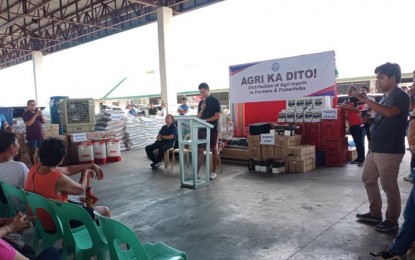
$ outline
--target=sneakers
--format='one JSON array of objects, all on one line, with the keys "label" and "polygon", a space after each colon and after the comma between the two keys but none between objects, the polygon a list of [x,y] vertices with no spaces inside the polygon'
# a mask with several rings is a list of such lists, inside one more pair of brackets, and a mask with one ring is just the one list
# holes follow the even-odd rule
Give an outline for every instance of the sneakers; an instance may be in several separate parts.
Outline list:
[{"label": "sneakers", "polygon": [[211,172],[209,178],[211,180],[215,179],[217,176],[218,175],[214,172]]},{"label": "sneakers", "polygon": [[399,226],[398,222],[394,222],[387,220],[386,220],[375,226],[375,229],[380,232],[386,232],[394,230],[399,228]]},{"label": "sneakers", "polygon": [[374,257],[376,258],[374,259],[378,259],[380,260],[384,259],[393,260],[401,260],[401,257],[397,256],[388,249],[385,249],[379,252],[370,252],[370,255]]},{"label": "sneakers", "polygon": [[356,214],[356,218],[361,221],[371,222],[376,223],[381,223],[382,221],[382,217],[377,217],[370,214],[371,213],[368,213],[364,214]]},{"label": "sneakers", "polygon": [[350,162],[352,164],[357,164],[359,166],[363,166],[364,165],[364,161],[366,160],[363,159],[356,159]]},{"label": "sneakers", "polygon": [[160,162],[155,162],[157,163],[152,163],[151,166],[152,169],[156,169],[160,167],[162,163]]}]

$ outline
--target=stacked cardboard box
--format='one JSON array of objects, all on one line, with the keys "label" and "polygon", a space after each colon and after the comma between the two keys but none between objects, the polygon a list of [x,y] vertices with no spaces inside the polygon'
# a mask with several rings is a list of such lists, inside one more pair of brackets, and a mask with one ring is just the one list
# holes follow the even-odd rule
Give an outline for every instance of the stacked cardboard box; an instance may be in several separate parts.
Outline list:
[{"label": "stacked cardboard box", "polygon": [[288,171],[290,172],[297,173],[301,173],[310,171],[316,168],[316,163],[315,146],[313,145],[298,145],[300,146],[291,147],[289,148],[290,156],[288,160]]},{"label": "stacked cardboard box", "polygon": [[59,124],[43,124],[43,138],[45,139],[49,137],[55,137],[59,136]]}]

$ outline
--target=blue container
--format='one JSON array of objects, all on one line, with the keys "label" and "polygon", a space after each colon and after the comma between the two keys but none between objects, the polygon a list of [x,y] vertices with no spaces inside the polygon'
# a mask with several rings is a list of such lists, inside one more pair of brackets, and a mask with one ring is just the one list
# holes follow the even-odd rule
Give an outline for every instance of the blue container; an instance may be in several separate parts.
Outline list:
[{"label": "blue container", "polygon": [[13,124],[13,108],[9,107],[0,107],[0,113],[4,115],[9,125],[12,126]]},{"label": "blue container", "polygon": [[54,124],[60,124],[59,109],[59,102],[62,100],[70,98],[67,96],[53,96],[51,97],[50,98],[50,107],[51,123]]}]

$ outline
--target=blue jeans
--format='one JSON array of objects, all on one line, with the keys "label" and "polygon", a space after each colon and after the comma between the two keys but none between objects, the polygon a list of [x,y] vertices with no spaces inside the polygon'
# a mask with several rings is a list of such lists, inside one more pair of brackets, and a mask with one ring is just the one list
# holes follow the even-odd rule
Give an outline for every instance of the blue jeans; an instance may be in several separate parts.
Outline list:
[{"label": "blue jeans", "polygon": [[364,139],[365,133],[363,128],[359,125],[352,125],[354,126],[350,126],[350,133],[356,146],[357,154],[357,159],[362,161],[363,160],[365,159],[365,154]]},{"label": "blue jeans", "polygon": [[[410,192],[403,214],[404,218],[404,222],[401,227],[398,235],[395,239],[391,248],[392,252],[400,256],[404,255],[411,246],[415,239],[415,190],[414,185]],[[411,171],[412,178],[415,178],[415,170],[414,167]]]}]

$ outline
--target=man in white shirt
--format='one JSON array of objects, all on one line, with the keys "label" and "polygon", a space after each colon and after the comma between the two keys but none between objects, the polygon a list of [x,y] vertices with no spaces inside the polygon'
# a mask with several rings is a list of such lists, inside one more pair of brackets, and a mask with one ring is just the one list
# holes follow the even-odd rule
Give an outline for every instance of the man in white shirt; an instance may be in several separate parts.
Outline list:
[{"label": "man in white shirt", "polygon": [[19,145],[16,134],[7,132],[1,132],[0,135],[0,181],[6,182],[23,189],[28,171],[29,171],[27,167],[24,163],[15,161],[13,159],[18,153],[19,149]]}]

